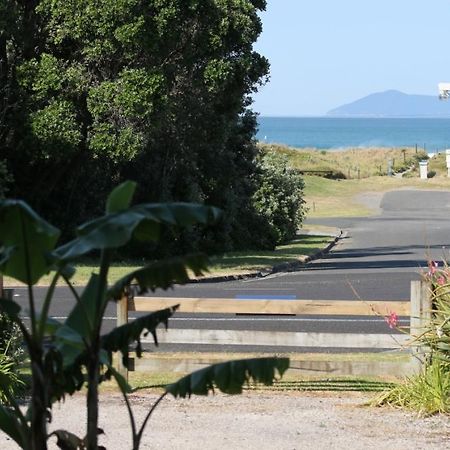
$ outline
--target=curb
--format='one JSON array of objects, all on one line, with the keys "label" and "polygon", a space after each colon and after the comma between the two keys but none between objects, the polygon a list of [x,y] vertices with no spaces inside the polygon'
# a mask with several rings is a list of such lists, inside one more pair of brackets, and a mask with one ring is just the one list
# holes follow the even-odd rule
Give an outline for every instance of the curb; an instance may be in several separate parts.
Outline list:
[{"label": "curb", "polygon": [[[302,377],[314,375],[316,377],[332,377],[328,381],[333,383],[333,377],[351,376],[356,377],[368,376],[383,377],[389,376],[400,377],[410,376],[417,373],[418,367],[413,357],[405,361],[392,361],[388,360],[372,361],[359,360],[351,361],[333,361],[333,358],[322,360],[294,360],[295,364],[289,368],[289,373],[293,375]],[[223,361],[223,357],[215,358],[202,357],[195,354],[167,359],[153,352],[150,357],[145,359],[131,358],[134,372],[148,372],[189,373],[209,366],[218,362]]]},{"label": "curb", "polygon": [[278,264],[269,269],[245,274],[229,275],[210,277],[198,279],[192,279],[187,283],[217,283],[221,282],[243,280],[257,278],[263,278],[276,273],[294,271],[304,266],[308,263],[312,261],[320,258],[326,254],[336,245],[338,241],[344,237],[344,232],[340,229],[337,235],[333,235],[334,239],[323,249],[312,255],[308,255],[302,260]]}]

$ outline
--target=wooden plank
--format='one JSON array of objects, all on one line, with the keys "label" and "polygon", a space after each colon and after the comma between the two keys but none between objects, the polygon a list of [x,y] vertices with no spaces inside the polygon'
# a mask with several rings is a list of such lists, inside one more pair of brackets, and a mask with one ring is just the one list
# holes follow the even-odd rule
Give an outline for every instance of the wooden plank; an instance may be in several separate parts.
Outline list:
[{"label": "wooden plank", "polygon": [[394,311],[400,316],[410,316],[410,301],[372,301],[368,302],[362,301],[335,300],[331,301],[319,300],[275,300],[271,299],[241,300],[222,298],[191,298],[143,297],[137,297],[129,301],[129,311],[148,312],[166,308],[176,304],[180,305],[179,312],[188,313],[207,313],[275,314],[322,315],[375,315],[375,311],[382,316]]},{"label": "wooden plank", "polygon": [[[187,344],[237,345],[268,346],[348,348],[384,348],[388,349],[403,347],[409,340],[409,336],[402,334],[391,335],[387,334],[366,334],[344,333],[315,333],[239,330],[217,330],[195,329],[171,329],[167,331],[161,330],[158,334],[158,343]],[[142,342],[153,342],[153,340],[143,338]]]}]

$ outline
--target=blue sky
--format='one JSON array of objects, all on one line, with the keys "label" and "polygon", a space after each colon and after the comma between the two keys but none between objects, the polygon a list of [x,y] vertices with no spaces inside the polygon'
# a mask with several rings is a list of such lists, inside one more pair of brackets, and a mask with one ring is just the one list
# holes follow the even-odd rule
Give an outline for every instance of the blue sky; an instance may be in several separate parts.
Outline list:
[{"label": "blue sky", "polygon": [[263,115],[286,116],[321,115],[333,108],[352,101],[371,93],[394,89],[413,94],[437,95],[437,82],[450,80],[450,0],[267,0],[267,9],[261,16],[263,23],[263,32],[255,46],[256,50],[268,58],[271,64],[271,80],[254,97],[254,109]]}]

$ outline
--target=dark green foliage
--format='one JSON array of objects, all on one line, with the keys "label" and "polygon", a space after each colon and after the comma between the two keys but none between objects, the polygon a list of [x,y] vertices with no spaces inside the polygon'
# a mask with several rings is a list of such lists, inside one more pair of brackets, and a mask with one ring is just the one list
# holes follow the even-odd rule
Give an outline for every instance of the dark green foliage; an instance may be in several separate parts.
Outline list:
[{"label": "dark green foliage", "polygon": [[346,179],[346,178],[345,174],[341,171],[337,170],[332,170],[334,171],[326,172],[324,175],[324,177],[328,179],[339,180]]},{"label": "dark green foliage", "polygon": [[8,173],[5,161],[0,160],[0,199],[5,198],[6,195],[9,189],[9,187],[12,182],[12,178],[10,174]]},{"label": "dark green foliage", "polygon": [[174,307],[155,312],[136,319],[132,322],[116,328],[108,334],[102,336],[101,341],[101,348],[110,353],[121,351],[124,365],[128,364],[128,350],[131,343],[136,343],[135,348],[136,354],[139,359],[142,355],[141,335],[150,333],[153,337],[156,345],[158,344],[156,329],[160,324],[164,324],[167,329],[168,325],[168,319],[171,317],[178,307],[176,304]]},{"label": "dark green foliage", "polygon": [[[35,284],[43,275],[49,272],[51,266],[47,255],[53,248],[60,234],[57,229],[40,218],[28,205],[21,201],[11,200],[5,200],[0,203],[0,231],[2,250],[5,259],[0,258],[0,268],[3,273],[15,278],[23,283]],[[29,259],[29,264],[23,265],[24,258]],[[36,227],[37,222],[40,226]]]},{"label": "dark green foliage", "polygon": [[271,385],[275,380],[278,373],[280,378],[289,367],[289,358],[256,358],[254,359],[236,360],[212,365],[183,377],[175,383],[166,386],[166,391],[176,397],[184,397],[194,395],[206,395],[215,388],[227,394],[241,394],[244,383],[262,383],[265,385]]},{"label": "dark green foliage", "polygon": [[[143,251],[152,256],[166,252],[173,254],[181,247],[187,250],[228,250],[245,246],[247,234],[257,215],[250,199],[256,188],[253,178],[255,171],[255,116],[248,110],[251,95],[268,75],[268,61],[251,48],[262,30],[258,11],[265,9],[265,1],[245,0],[164,1],[130,0],[45,0],[25,2],[3,0],[0,27],[0,147],[15,181],[10,195],[25,200],[64,231],[64,239],[71,237],[75,225],[100,214],[99,204],[114,185],[128,177],[139,181],[138,200],[199,202],[218,205],[224,212],[228,221],[216,230],[193,230],[178,235],[176,245],[169,236],[163,236],[164,246],[149,246]],[[267,239],[268,227],[260,226],[262,242]]]}]

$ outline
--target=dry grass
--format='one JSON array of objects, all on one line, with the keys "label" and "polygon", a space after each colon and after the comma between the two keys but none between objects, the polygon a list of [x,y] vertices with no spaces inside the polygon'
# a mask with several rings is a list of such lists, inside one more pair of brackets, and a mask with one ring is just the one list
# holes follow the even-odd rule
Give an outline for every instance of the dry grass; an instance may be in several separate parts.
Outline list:
[{"label": "dry grass", "polygon": [[[445,154],[440,154],[429,160],[429,172],[435,172],[435,176],[427,180],[419,180],[418,169],[418,161],[428,156],[421,150],[416,153],[415,148],[370,148],[366,149],[356,148],[340,151],[328,151],[313,149],[296,149],[278,145],[262,145],[263,149],[280,152],[288,157],[291,166],[306,173],[304,177],[305,183],[305,198],[309,209],[308,217],[344,217],[367,216],[377,214],[376,200],[385,192],[398,189],[450,189],[450,180],[447,176]],[[386,177],[388,159],[393,161],[393,170],[397,172],[413,168],[405,177]],[[315,171],[332,171],[336,174],[340,172],[345,179],[335,180],[310,175]],[[367,201],[368,197],[372,198],[373,202]]]},{"label": "dry grass", "polygon": [[393,167],[394,171],[402,171],[417,163],[418,160],[426,158],[426,153],[419,149],[417,154],[415,148],[408,147],[387,149],[385,148],[351,148],[341,151],[331,151],[312,149],[308,148],[296,149],[285,146],[263,144],[261,147],[268,150],[274,150],[288,156],[291,166],[302,171],[308,171],[329,170],[342,173],[345,178],[350,179],[366,178],[374,176],[387,175],[388,164],[388,160],[392,160]]}]

